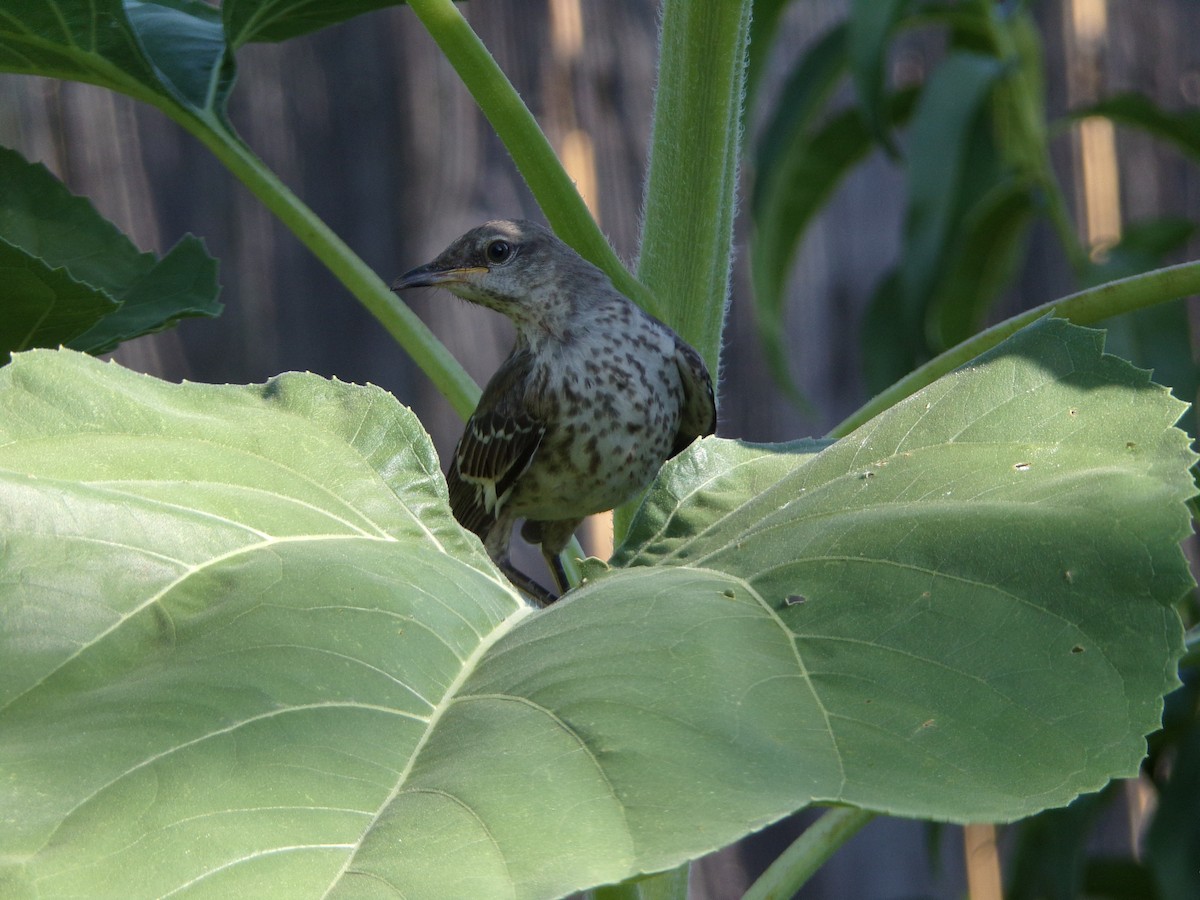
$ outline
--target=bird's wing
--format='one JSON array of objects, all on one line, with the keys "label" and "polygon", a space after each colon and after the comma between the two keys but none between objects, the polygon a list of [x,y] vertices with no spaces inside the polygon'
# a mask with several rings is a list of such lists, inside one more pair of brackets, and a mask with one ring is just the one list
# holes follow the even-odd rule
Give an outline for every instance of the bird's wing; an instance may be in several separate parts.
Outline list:
[{"label": "bird's wing", "polygon": [[468,421],[454,454],[447,476],[451,509],[459,523],[479,536],[484,537],[510,495],[517,480],[528,467],[545,433],[545,425],[530,414],[524,404],[524,384],[529,372],[530,360],[527,354],[516,354],[509,358],[488,384],[475,412]]},{"label": "bird's wing", "polygon": [[683,389],[683,402],[679,428],[671,452],[672,457],[687,447],[697,438],[713,434],[716,426],[716,409],[712,381],[703,360],[695,349],[676,336],[675,359],[679,372]]}]

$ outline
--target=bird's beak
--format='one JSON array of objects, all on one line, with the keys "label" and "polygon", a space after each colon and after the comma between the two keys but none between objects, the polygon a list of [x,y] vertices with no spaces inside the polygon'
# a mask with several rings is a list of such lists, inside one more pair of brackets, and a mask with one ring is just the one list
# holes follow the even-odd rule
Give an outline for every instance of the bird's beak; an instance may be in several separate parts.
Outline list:
[{"label": "bird's beak", "polygon": [[414,269],[394,280],[391,287],[394,292],[411,288],[470,283],[489,271],[484,267],[477,266],[442,268],[432,263]]}]

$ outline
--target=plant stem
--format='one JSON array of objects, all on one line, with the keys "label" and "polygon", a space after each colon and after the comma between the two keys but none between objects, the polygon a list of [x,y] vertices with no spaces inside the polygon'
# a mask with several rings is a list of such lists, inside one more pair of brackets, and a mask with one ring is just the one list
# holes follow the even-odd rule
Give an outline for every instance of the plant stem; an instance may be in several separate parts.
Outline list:
[{"label": "plant stem", "polygon": [[995,346],[1020,329],[1045,315],[1055,315],[1086,325],[1200,292],[1200,262],[1190,262],[1137,275],[1088,289],[1041,305],[988,328],[927,362],[875,397],[829,432],[830,437],[843,436],[945,374]]},{"label": "plant stem", "polygon": [[743,896],[742,900],[787,900],[846,842],[874,818],[875,814],[867,811],[848,807],[837,807],[828,810],[790,845],[753,884]]},{"label": "plant stem", "polygon": [[712,372],[716,372],[729,287],[741,119],[751,1],[699,3],[688,0],[664,0],[658,83],[656,95],[638,276],[661,301],[665,320],[700,352]]},{"label": "plant stem", "polygon": [[637,878],[615,885],[606,886],[594,889],[591,893],[592,900],[687,900],[688,874],[689,868],[686,864],[681,867],[667,872]]},{"label": "plant stem", "polygon": [[223,125],[214,119],[192,115],[180,107],[156,104],[201,141],[269,209],[290,229],[382,324],[464,418],[473,410],[480,393],[477,385],[431,331],[349,247],[318,216],[293,194],[251,150]]},{"label": "plant stem", "polygon": [[[718,372],[719,352],[729,289],[745,69],[751,1],[699,3],[688,0],[665,0],[662,9],[663,23],[638,276],[660,301],[663,319],[700,352],[714,377]],[[640,497],[614,511],[614,542],[619,544],[627,530]]]},{"label": "plant stem", "polygon": [[505,146],[555,232],[585,258],[605,271],[618,289],[653,314],[660,314],[654,295],[627,270],[596,223],[531,112],[490,53],[451,0],[411,0],[408,4],[452,65]]}]

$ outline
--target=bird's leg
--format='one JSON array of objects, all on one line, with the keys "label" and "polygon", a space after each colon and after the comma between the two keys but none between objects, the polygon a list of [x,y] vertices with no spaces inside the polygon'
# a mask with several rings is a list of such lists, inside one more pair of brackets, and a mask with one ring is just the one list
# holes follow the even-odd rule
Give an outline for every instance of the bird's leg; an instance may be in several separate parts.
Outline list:
[{"label": "bird's leg", "polygon": [[539,607],[545,607],[558,598],[512,564],[509,549],[513,519],[510,512],[502,512],[483,536],[484,547],[489,557],[515,587],[527,598],[533,601]]},{"label": "bird's leg", "polygon": [[558,588],[560,595],[565,594],[571,587],[560,556],[582,520],[542,521],[531,521],[527,520],[522,527],[521,534],[523,539],[532,544],[540,545],[544,558]]},{"label": "bird's leg", "polygon": [[557,552],[551,552],[543,548],[543,555],[555,582],[560,595],[566,593],[570,588],[570,584],[560,556],[561,551]]},{"label": "bird's leg", "polygon": [[540,607],[546,607],[558,599],[556,595],[547,590],[513,565],[507,558],[497,563],[500,569],[515,587],[536,603]]}]

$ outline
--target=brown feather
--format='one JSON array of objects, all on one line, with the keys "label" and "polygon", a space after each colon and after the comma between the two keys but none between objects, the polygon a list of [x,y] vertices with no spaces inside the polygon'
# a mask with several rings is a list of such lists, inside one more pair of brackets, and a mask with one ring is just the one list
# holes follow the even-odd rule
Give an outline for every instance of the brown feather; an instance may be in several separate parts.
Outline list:
[{"label": "brown feather", "polygon": [[525,407],[523,389],[531,366],[528,353],[518,353],[510,357],[488,383],[475,414],[468,420],[447,474],[452,513],[462,526],[483,538],[496,520],[516,481],[529,466],[545,432],[545,426],[529,414]]}]

